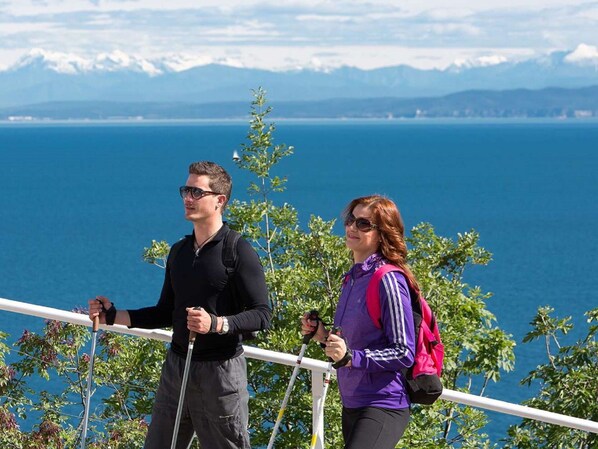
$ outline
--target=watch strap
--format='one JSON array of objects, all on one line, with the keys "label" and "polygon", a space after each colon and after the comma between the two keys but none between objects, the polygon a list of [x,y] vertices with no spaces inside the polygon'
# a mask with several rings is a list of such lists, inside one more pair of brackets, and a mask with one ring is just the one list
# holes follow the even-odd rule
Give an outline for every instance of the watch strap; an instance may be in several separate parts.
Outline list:
[{"label": "watch strap", "polygon": [[346,366],[352,359],[352,353],[350,349],[348,349],[343,357],[343,358],[332,364],[333,368],[337,369],[341,367]]},{"label": "watch strap", "polygon": [[102,303],[102,309],[105,314],[105,320],[107,325],[113,325],[115,321],[117,310],[115,307],[114,303],[112,303],[110,308],[106,309]]},{"label": "watch strap", "polygon": [[209,314],[211,319],[211,321],[209,333],[216,333],[217,331],[217,319],[216,315],[212,314]]}]

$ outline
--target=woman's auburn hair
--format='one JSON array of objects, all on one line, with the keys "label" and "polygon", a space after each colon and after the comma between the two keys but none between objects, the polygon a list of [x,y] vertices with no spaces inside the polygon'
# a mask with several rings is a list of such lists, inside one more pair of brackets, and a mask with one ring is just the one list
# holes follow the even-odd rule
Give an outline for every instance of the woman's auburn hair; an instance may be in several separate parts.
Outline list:
[{"label": "woman's auburn hair", "polygon": [[347,218],[358,205],[365,207],[370,211],[372,223],[376,224],[378,230],[380,235],[380,244],[379,249],[382,254],[389,262],[403,270],[411,287],[419,293],[419,285],[407,262],[407,248],[404,236],[404,223],[398,208],[394,202],[388,198],[381,195],[371,195],[354,199],[345,207],[343,218]]}]

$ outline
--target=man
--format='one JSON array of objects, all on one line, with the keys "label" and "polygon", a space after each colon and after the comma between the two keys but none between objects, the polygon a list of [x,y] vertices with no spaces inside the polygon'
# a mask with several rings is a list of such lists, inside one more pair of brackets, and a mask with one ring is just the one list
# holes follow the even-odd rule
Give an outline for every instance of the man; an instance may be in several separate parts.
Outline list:
[{"label": "man", "polygon": [[222,216],[232,190],[232,180],[223,168],[212,162],[203,161],[190,164],[187,184],[179,189],[184,204],[185,218],[193,223],[193,233],[173,245],[167,261],[165,277],[160,297],[156,305],[135,310],[117,310],[108,298],[99,296],[89,301],[90,320],[99,315],[101,323],[122,325],[141,328],[160,328],[172,326],[173,334],[171,344],[163,368],[144,449],[163,449],[171,447],[172,438],[189,339],[189,330],[197,333],[192,356],[176,448],[187,448],[195,431],[203,448],[213,449],[250,449],[248,426],[248,398],[246,364],[240,338],[242,332],[264,329],[269,326],[271,315],[263,269],[256,253],[246,240],[238,239],[236,265],[230,280],[223,259],[223,246],[225,237],[230,231]]}]

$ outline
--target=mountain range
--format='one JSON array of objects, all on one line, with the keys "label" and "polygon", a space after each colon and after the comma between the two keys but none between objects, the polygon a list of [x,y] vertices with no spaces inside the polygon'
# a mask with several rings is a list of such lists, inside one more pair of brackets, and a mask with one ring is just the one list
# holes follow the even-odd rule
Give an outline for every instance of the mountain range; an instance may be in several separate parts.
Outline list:
[{"label": "mountain range", "polygon": [[[576,89],[550,88],[538,90],[523,89],[502,91],[486,91],[476,90],[460,92],[439,97],[403,98],[342,98],[313,101],[283,101],[274,103],[271,118],[305,119],[389,119],[412,118],[583,118],[598,117],[598,86]],[[27,120],[124,120],[211,119],[247,119],[249,115],[248,101],[202,103],[180,102],[121,102],[99,101],[68,101],[42,103],[4,108],[0,108],[0,120],[20,121]]]},{"label": "mountain range", "polygon": [[[575,110],[598,111],[596,89],[582,90],[591,86],[598,86],[598,49],[582,44],[572,51],[554,52],[546,56],[514,61],[502,59],[482,59],[440,69],[423,70],[405,65],[368,70],[351,67],[340,67],[321,71],[306,69],[275,71],[237,67],[214,63],[200,65],[203,61],[187,57],[160,58],[147,60],[116,52],[87,59],[71,54],[32,50],[11,67],[0,72],[0,117],[28,115],[52,117],[60,110],[81,111],[75,116],[88,118],[90,105],[102,105],[100,116],[153,116],[162,118],[177,110],[187,110],[187,118],[203,116],[191,110],[228,110],[226,116],[236,116],[236,105],[243,105],[246,114],[252,90],[263,86],[268,93],[268,100],[282,113],[286,110],[290,116],[318,116],[319,107],[329,112],[327,116],[353,116],[361,107],[361,116],[379,115],[396,116],[421,115],[422,110],[455,116],[467,116],[467,112],[455,113],[455,104],[466,105],[466,110],[488,115],[488,108],[493,109],[492,116],[521,109],[521,104],[526,103],[525,116],[535,107],[530,101],[537,102],[538,110],[554,109],[552,115],[567,115]],[[556,102],[544,101],[547,94]],[[133,114],[121,114],[129,109]]]}]

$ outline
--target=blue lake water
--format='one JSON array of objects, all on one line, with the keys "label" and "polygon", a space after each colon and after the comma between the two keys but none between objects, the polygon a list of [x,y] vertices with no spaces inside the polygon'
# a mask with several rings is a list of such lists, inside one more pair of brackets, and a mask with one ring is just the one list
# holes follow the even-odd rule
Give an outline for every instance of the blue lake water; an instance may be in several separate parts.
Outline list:
[{"label": "blue lake water", "polygon": [[[516,339],[516,370],[486,390],[489,397],[516,402],[532,396],[534,391],[518,383],[536,365],[545,361],[542,343],[520,344],[539,305],[552,305],[559,316],[573,315],[576,326],[584,326],[582,313],[597,305],[598,206],[598,122],[492,122],[282,122],[277,123],[275,142],[295,146],[295,155],[282,161],[274,173],[288,178],[288,189],[272,199],[295,205],[304,224],[311,214],[334,220],[352,197],[373,193],[387,194],[398,203],[408,229],[423,221],[432,223],[439,234],[450,237],[473,228],[481,234],[481,245],[493,253],[493,260],[488,267],[476,267],[466,275],[468,281],[494,294],[487,307],[497,316],[499,326]],[[235,182],[233,197],[246,200],[248,175],[233,164],[231,155],[244,141],[249,127],[246,122],[136,123],[132,124],[28,124],[0,125],[0,297],[69,310],[99,293],[109,296],[121,307],[138,307],[155,301],[160,291],[162,271],[141,261],[142,250],[154,239],[174,242],[191,229],[184,219],[177,188],[186,180],[188,163],[198,160],[214,160],[229,170]],[[0,311],[0,328],[18,339],[24,328],[40,328],[39,319]],[[494,436],[502,435],[506,426],[519,420],[491,413],[492,424],[488,430]],[[571,343],[580,334],[575,332],[568,338]]]}]

